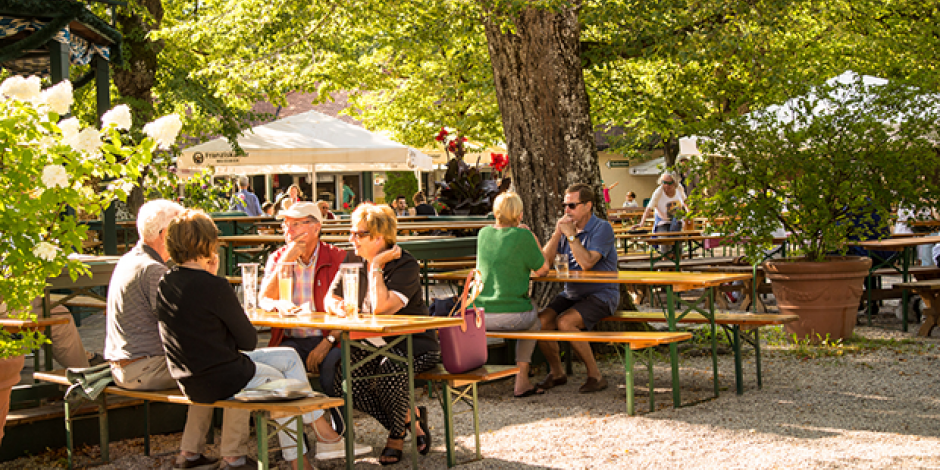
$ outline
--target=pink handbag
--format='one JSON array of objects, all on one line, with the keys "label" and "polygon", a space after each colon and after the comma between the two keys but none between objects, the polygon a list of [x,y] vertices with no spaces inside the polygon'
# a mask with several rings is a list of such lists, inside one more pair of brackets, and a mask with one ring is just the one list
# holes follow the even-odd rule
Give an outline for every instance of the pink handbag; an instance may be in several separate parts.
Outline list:
[{"label": "pink handbag", "polygon": [[[482,281],[478,270],[474,269],[468,275],[462,295],[448,316],[456,316],[458,311],[463,320],[463,324],[459,326],[440,328],[439,335],[443,365],[449,373],[458,374],[480,367],[486,363],[488,350],[486,336],[484,310],[474,306],[468,307],[476,297],[482,288]],[[468,292],[472,295],[468,300]]]}]

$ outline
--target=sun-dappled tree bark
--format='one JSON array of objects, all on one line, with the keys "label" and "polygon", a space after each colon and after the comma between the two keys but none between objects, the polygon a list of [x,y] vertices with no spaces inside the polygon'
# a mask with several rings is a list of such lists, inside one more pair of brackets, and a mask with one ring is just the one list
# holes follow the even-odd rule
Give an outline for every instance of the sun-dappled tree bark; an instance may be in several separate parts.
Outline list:
[{"label": "sun-dappled tree bark", "polygon": [[[547,240],[555,228],[556,221],[563,213],[560,206],[567,186],[580,182],[591,184],[600,181],[600,176],[589,102],[583,77],[579,49],[580,28],[578,18],[579,2],[573,2],[571,7],[556,10],[528,8],[506,15],[490,9],[484,19],[495,84],[496,95],[510,157],[515,187],[524,203],[525,221],[542,241]],[[537,286],[533,293],[537,302],[543,305],[551,293],[548,288]],[[599,216],[604,216],[601,203],[594,206]],[[603,200],[597,187],[597,200]]]}]

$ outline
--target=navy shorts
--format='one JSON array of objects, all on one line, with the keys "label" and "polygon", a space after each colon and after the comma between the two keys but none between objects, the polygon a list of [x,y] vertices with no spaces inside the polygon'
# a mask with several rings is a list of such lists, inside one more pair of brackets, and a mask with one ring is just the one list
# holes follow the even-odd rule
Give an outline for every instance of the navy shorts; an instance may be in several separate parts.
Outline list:
[{"label": "navy shorts", "polygon": [[592,295],[578,300],[572,300],[559,293],[546,308],[554,311],[560,316],[570,309],[576,310],[581,316],[585,326],[585,330],[589,331],[593,329],[596,324],[603,319],[613,314],[607,303]]}]

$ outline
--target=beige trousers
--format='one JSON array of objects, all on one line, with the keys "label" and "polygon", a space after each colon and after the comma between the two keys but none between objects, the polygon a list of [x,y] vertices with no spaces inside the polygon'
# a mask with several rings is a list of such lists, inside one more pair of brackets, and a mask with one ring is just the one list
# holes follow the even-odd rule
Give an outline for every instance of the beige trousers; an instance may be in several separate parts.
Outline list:
[{"label": "beige trousers", "polygon": [[[123,367],[115,363],[111,364],[112,375],[116,384],[121,387],[133,390],[162,390],[170,388],[178,388],[178,384],[170,375],[167,369],[165,356],[155,356],[142,359]],[[248,454],[248,445],[250,412],[246,410],[227,409],[223,410],[223,422],[221,434],[220,455],[224,457],[239,457]],[[189,407],[180,449],[185,452],[203,453],[214,407],[193,405]]]}]

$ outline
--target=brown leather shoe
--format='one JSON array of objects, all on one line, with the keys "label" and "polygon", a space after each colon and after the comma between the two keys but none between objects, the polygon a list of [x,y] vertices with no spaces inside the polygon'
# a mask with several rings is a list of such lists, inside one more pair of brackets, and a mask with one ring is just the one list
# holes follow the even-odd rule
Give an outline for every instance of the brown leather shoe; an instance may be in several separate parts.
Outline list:
[{"label": "brown leather shoe", "polygon": [[608,386],[606,379],[602,376],[599,380],[592,377],[588,377],[586,383],[579,388],[579,393],[590,393],[600,391],[606,389]]},{"label": "brown leather shoe", "polygon": [[559,378],[554,378],[550,373],[545,379],[535,386],[543,390],[548,390],[557,386],[565,385],[567,382],[567,376],[563,376]]}]

